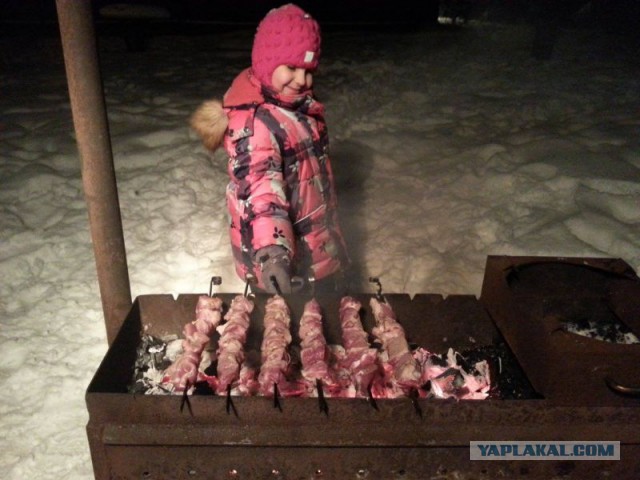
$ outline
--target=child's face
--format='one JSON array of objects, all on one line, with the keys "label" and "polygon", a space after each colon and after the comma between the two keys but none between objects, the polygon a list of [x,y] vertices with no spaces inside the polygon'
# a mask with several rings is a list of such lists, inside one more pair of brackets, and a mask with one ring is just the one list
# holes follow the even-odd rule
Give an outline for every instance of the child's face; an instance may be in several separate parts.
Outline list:
[{"label": "child's face", "polygon": [[311,71],[303,68],[298,68],[286,65],[279,65],[274,71],[272,75],[272,86],[277,93],[281,93],[287,95],[296,95],[311,88],[313,81],[313,75]]}]

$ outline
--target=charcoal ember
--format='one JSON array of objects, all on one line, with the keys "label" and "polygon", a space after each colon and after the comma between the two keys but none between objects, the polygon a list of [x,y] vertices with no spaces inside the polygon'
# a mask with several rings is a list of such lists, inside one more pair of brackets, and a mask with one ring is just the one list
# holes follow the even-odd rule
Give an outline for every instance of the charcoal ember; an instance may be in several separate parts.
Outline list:
[{"label": "charcoal ember", "polygon": [[469,361],[465,356],[458,352],[456,352],[455,356],[457,363],[465,372],[470,373],[476,373],[478,372],[474,372],[474,366],[476,362],[469,362]]},{"label": "charcoal ember", "polygon": [[140,394],[145,394],[158,387],[161,380],[161,372],[165,369],[172,363],[171,359],[167,358],[167,344],[170,339],[164,339],[149,335],[142,335],[141,340],[136,353],[136,359],[134,365],[133,381],[129,389],[131,393]]},{"label": "charcoal ember", "polygon": [[493,399],[530,399],[541,398],[530,383],[516,358],[504,341],[491,345],[481,346],[462,352],[462,355],[468,364],[474,364],[485,359],[490,367],[492,388],[490,389],[488,398]]},{"label": "charcoal ember", "polygon": [[149,335],[143,335],[139,346],[137,352],[135,367],[138,374],[141,374],[153,366],[155,366],[163,362],[164,360],[166,349],[166,342],[159,338]]},{"label": "charcoal ember", "polygon": [[446,355],[446,351],[444,354],[440,355],[434,355],[434,356],[430,358],[431,363],[434,365],[447,368],[448,364],[447,358]]},{"label": "charcoal ember", "polygon": [[166,360],[172,363],[176,361],[183,352],[184,351],[183,347],[183,343],[182,339],[172,335],[171,340],[168,340],[166,348],[166,355],[165,360]]},{"label": "charcoal ember", "polygon": [[215,395],[216,393],[213,389],[209,384],[208,382],[204,381],[199,381],[195,383],[193,392],[191,393],[194,395]]},{"label": "charcoal ember", "polygon": [[140,340],[140,344],[136,353],[136,360],[134,365],[133,384],[130,389],[135,393],[144,393],[149,387],[148,382],[144,374],[156,364],[157,360],[163,361],[163,353],[166,349],[166,345],[161,339],[148,335],[143,335]]},{"label": "charcoal ember", "polygon": [[621,344],[635,344],[640,343],[640,339],[618,318],[608,303],[599,298],[579,298],[553,298],[545,299],[543,314],[546,319],[552,319],[558,321],[564,330],[570,333],[610,343]]},{"label": "charcoal ember", "polygon": [[129,393],[131,393],[135,395],[142,395],[146,393],[148,389],[148,386],[141,380],[143,379],[139,379],[129,386]]},{"label": "charcoal ember", "polygon": [[440,355],[419,347],[414,354],[421,369],[421,388],[427,397],[442,398],[453,398],[457,400],[482,400],[488,398],[491,385],[491,374],[488,362],[483,359],[473,363],[450,347],[445,354]]},{"label": "charcoal ember", "polygon": [[204,374],[209,375],[207,376],[212,376],[216,375],[217,371],[217,364],[218,364],[217,360],[214,360],[203,370]]},{"label": "charcoal ember", "polygon": [[605,321],[605,320],[596,321],[585,319],[572,322],[566,322],[564,328],[567,332],[610,343],[621,344],[635,344],[640,343],[640,339],[625,325],[614,320]]}]

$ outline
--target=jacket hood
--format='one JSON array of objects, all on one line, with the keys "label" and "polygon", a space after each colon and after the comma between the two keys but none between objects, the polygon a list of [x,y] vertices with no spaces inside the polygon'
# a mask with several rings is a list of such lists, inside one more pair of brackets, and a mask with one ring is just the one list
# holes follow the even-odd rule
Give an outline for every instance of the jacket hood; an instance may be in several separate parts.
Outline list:
[{"label": "jacket hood", "polygon": [[324,111],[323,106],[313,99],[313,92],[309,90],[295,96],[288,96],[277,94],[267,87],[263,86],[253,74],[251,68],[246,68],[234,80],[221,101],[217,99],[206,101],[195,111],[190,120],[191,127],[200,137],[205,147],[213,152],[220,147],[224,139],[225,132],[229,125],[229,111],[235,109],[248,106],[256,106],[268,103],[295,110],[301,109],[306,113],[313,115],[323,115]]},{"label": "jacket hood", "polygon": [[308,98],[313,96],[312,89],[306,90],[295,95],[285,95],[281,93],[276,93],[272,88],[261,83],[254,74],[251,68],[247,68],[236,77],[227,91],[223,99],[223,108],[233,108],[251,104],[258,105],[265,103],[271,103],[285,108],[296,109],[305,102]]},{"label": "jacket hood", "polygon": [[253,74],[249,67],[240,73],[233,81],[223,98],[223,108],[231,108],[249,104],[262,104],[265,100],[261,92],[262,90],[261,84]]}]

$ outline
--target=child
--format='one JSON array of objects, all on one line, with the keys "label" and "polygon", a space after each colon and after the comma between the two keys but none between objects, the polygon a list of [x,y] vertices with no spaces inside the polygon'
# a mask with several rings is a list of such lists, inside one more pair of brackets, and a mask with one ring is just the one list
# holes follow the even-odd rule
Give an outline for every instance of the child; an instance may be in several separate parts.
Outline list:
[{"label": "child", "polygon": [[271,293],[290,293],[301,285],[294,280],[335,286],[334,281],[349,264],[344,241],[337,219],[337,201],[332,170],[328,154],[328,135],[324,118],[324,107],[313,96],[311,87],[320,52],[320,31],[317,22],[296,5],[289,4],[270,11],[260,23],[255,35],[252,51],[252,65],[236,77],[221,102],[214,100],[205,103],[192,115],[191,126],[201,137],[206,147],[213,151],[222,143],[229,156],[228,170],[230,178],[226,196],[230,219],[231,244],[237,272],[242,279],[254,276],[259,288]]}]

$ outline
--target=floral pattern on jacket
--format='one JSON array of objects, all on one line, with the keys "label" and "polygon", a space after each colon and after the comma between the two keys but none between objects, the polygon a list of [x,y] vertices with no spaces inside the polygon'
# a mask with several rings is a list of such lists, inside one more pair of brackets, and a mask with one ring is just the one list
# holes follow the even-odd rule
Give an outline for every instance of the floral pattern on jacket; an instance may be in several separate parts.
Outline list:
[{"label": "floral pattern on jacket", "polygon": [[309,94],[290,102],[278,97],[259,87],[248,69],[238,76],[225,96],[224,108],[229,120],[223,144],[229,156],[228,171],[230,178],[226,194],[229,213],[231,242],[237,272],[244,280],[249,273],[257,278],[259,287],[263,285],[255,253],[263,247],[278,245],[286,249],[290,257],[294,274],[319,280],[338,271],[349,262],[337,218],[337,201],[332,170],[328,152],[328,139],[323,106]]}]

